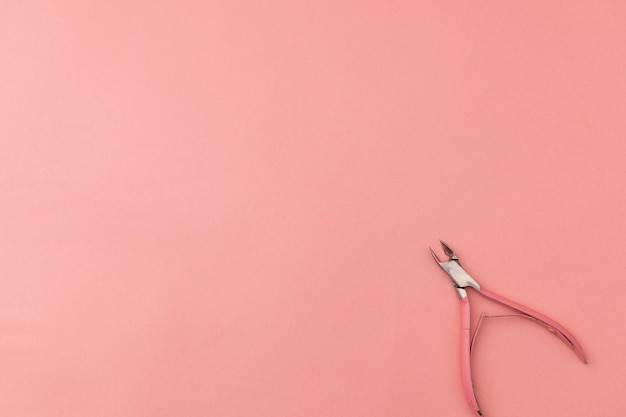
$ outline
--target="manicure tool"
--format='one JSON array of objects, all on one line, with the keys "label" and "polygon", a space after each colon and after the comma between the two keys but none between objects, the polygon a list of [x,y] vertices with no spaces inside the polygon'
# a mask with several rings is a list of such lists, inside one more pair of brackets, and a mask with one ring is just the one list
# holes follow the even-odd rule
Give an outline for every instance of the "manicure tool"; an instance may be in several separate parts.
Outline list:
[{"label": "manicure tool", "polygon": [[506,306],[516,311],[516,316],[530,319],[543,326],[556,335],[568,345],[573,350],[583,363],[588,363],[580,345],[571,332],[554,320],[529,308],[501,296],[484,288],[463,269],[454,251],[444,242],[440,241],[445,254],[449,257],[448,261],[442,262],[431,248],[429,248],[433,257],[440,267],[449,275],[460,298],[462,323],[461,330],[461,372],[464,394],[473,412],[478,416],[483,416],[475,395],[471,375],[471,352],[476,333],[484,316],[484,312],[479,321],[474,336],[470,337],[470,304],[467,289],[471,287],[479,294]]}]

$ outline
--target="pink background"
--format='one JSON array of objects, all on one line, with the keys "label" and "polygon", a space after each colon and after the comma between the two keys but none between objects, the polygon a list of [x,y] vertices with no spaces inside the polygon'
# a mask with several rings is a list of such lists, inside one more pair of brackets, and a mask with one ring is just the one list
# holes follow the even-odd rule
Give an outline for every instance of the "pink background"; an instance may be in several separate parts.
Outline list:
[{"label": "pink background", "polygon": [[[619,1],[526,2],[366,1],[126,1],[85,2],[59,1],[4,1],[0,7],[0,416],[45,416],[259,416],[469,416],[459,376],[459,305],[454,291],[427,251],[443,237],[459,254],[466,267],[486,287],[553,317],[577,335],[591,362],[585,367],[561,341],[532,323],[515,319],[486,321],[478,340],[474,364],[477,393],[486,416],[622,416],[626,407],[626,294],[624,284],[626,177],[626,5]],[[490,303],[472,310],[498,311]]]}]

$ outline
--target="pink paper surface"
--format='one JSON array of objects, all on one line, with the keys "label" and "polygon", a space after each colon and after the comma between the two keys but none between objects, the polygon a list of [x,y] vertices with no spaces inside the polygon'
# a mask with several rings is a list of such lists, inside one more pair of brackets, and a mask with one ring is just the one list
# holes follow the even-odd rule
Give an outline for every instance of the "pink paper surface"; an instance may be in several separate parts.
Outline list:
[{"label": "pink paper surface", "polygon": [[[485,287],[558,320],[576,335],[590,361],[586,366],[560,340],[532,322],[516,318],[484,321],[476,343],[472,371],[484,416],[623,416],[626,405],[624,254],[626,189],[626,3],[601,1],[541,2],[351,1],[92,1],[4,1],[0,7],[0,370],[0,415],[13,417],[100,416],[331,417],[472,416],[463,396],[460,374],[460,308],[457,295],[426,249],[442,238],[457,251],[466,269]],[[472,317],[502,310],[472,293]]]}]

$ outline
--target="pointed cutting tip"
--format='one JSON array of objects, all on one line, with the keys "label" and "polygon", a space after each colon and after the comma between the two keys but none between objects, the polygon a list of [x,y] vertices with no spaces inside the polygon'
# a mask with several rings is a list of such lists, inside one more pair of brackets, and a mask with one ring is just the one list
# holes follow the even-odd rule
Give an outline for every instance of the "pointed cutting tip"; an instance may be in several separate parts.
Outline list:
[{"label": "pointed cutting tip", "polygon": [[455,257],[455,254],[453,250],[442,240],[440,240],[440,242],[443,248],[445,254],[451,258]]},{"label": "pointed cutting tip", "polygon": [[429,249],[434,259],[438,264],[441,264],[441,261],[438,257],[434,251],[430,246]]}]

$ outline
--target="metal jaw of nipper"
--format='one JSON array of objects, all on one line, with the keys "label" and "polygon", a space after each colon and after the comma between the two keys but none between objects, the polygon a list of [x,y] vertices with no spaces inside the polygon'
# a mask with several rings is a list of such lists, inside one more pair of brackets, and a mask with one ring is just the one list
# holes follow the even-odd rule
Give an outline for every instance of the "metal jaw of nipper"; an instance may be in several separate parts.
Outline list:
[{"label": "metal jaw of nipper", "polygon": [[554,320],[529,308],[501,296],[484,288],[464,270],[453,250],[444,242],[440,241],[445,254],[449,257],[448,261],[442,262],[433,250],[429,248],[433,257],[439,266],[445,271],[452,281],[460,298],[462,319],[461,344],[462,358],[462,380],[465,397],[473,412],[478,416],[483,416],[474,392],[471,374],[471,351],[473,343],[473,338],[470,334],[470,307],[467,289],[472,288],[481,295],[506,306],[515,311],[516,315],[534,321],[543,326],[556,335],[573,350],[583,363],[587,363],[584,353],[580,345],[571,332]]}]

